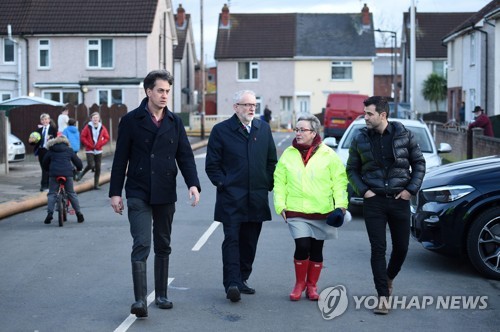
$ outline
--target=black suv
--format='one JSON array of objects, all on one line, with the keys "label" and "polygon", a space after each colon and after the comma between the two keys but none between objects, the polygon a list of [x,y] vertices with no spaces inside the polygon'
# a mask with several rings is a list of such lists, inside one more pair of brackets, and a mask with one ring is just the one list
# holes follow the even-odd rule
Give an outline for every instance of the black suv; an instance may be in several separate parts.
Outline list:
[{"label": "black suv", "polygon": [[412,201],[412,209],[411,228],[412,236],[427,249],[442,253],[455,255],[466,254],[476,269],[483,275],[489,278],[500,279],[500,155],[451,163],[436,168],[426,174],[421,188],[418,194]]}]

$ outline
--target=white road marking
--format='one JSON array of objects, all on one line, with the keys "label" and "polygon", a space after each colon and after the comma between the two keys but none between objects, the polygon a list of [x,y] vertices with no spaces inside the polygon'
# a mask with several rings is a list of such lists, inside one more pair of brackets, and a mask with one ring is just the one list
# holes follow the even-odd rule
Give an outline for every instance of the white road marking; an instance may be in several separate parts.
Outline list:
[{"label": "white road marking", "polygon": [[216,221],[215,220],[200,238],[192,249],[192,251],[199,251],[201,248],[206,242],[210,236],[215,230],[219,225],[220,223]]},{"label": "white road marking", "polygon": [[206,153],[203,153],[195,155],[195,158],[205,158],[206,157]]},{"label": "white road marking", "polygon": [[283,143],[288,141],[291,135],[287,135],[286,137],[281,140],[281,141],[277,143],[277,147],[280,147]]},{"label": "white road marking", "polygon": [[[114,331],[115,332],[123,332],[127,331],[130,327],[137,319],[138,318],[134,315],[130,314]],[[147,305],[149,308],[149,306],[155,299],[155,290],[148,295],[147,300]],[[168,286],[175,279],[173,278],[168,278]]]}]

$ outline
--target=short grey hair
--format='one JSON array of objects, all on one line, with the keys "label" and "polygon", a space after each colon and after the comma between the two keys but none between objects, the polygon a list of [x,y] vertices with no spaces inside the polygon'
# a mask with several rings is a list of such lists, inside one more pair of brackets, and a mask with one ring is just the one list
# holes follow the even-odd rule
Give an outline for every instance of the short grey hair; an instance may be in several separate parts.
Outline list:
[{"label": "short grey hair", "polygon": [[42,113],[40,116],[40,120],[43,120],[45,118],[50,118],[50,115],[46,113]]},{"label": "short grey hair", "polygon": [[300,121],[309,121],[311,126],[311,129],[318,134],[321,126],[320,120],[315,116],[311,114],[304,114],[306,115],[302,115],[298,118],[297,123]]},{"label": "short grey hair", "polygon": [[252,95],[252,96],[256,97],[256,95],[254,91],[250,90],[242,90],[235,92],[235,94],[233,96],[233,104],[236,104],[240,102],[243,96],[243,95],[248,94]]}]

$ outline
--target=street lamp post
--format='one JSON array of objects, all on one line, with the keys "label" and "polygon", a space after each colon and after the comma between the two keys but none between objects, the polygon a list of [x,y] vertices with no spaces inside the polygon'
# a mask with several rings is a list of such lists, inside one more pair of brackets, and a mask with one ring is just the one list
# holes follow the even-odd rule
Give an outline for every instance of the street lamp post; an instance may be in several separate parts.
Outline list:
[{"label": "street lamp post", "polygon": [[392,90],[394,101],[394,111],[396,115],[398,111],[398,105],[399,99],[398,101],[397,82],[397,33],[394,31],[375,29],[374,31],[382,33],[390,33],[392,38],[394,42],[391,42],[391,66],[392,86]]}]

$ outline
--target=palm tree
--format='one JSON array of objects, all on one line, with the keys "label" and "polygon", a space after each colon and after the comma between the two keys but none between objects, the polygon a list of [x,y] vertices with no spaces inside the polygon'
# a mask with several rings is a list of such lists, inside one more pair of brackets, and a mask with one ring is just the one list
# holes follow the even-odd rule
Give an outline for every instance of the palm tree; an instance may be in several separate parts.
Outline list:
[{"label": "palm tree", "polygon": [[431,73],[423,83],[423,91],[422,91],[424,99],[435,103],[436,107],[436,111],[439,111],[438,106],[439,101],[445,100],[447,96],[447,83],[446,79],[442,76],[436,73]]}]

